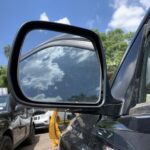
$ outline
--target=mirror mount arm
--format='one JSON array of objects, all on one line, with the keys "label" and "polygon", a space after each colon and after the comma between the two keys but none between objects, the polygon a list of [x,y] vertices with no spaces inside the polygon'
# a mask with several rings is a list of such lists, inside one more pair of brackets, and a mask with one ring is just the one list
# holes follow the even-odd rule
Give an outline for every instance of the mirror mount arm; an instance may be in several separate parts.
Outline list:
[{"label": "mirror mount arm", "polygon": [[122,106],[122,102],[118,100],[114,99],[111,93],[111,90],[109,82],[108,75],[105,77],[107,78],[106,81],[106,103],[100,108],[99,113],[103,115],[113,116],[117,117],[121,115],[120,114]]},{"label": "mirror mount arm", "polygon": [[[84,113],[82,109],[68,109],[69,112],[75,113],[90,114],[100,115],[109,116],[115,118],[119,117],[120,116],[120,112],[122,107],[122,102],[118,102],[119,103],[111,104],[106,104],[99,108],[100,109],[94,109],[96,108],[92,109],[89,110],[88,108],[87,111],[85,108]],[[115,101],[117,102],[117,100]]]}]

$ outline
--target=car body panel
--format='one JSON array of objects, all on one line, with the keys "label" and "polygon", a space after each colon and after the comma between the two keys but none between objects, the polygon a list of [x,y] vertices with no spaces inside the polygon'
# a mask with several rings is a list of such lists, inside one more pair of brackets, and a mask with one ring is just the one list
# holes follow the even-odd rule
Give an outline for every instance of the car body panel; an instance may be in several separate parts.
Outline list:
[{"label": "car body panel", "polygon": [[139,150],[143,149],[145,150],[149,150],[149,148],[150,134],[139,132],[138,131],[138,127],[133,130],[131,127],[132,124],[135,124],[135,120],[130,120],[128,126],[123,123],[125,118],[123,118],[119,120],[114,121],[113,119],[106,117],[99,121],[99,116],[87,115],[88,114],[84,115],[81,115],[75,118],[72,123],[68,126],[67,130],[62,134],[59,147],[59,150],[79,150],[83,149],[88,150],[97,150],[102,149],[102,150],[107,146],[113,149],[118,150]]},{"label": "car body panel", "polygon": [[[28,137],[30,132],[30,126],[32,122],[32,116],[27,114],[29,113],[28,112],[23,110],[16,110],[11,107],[11,101],[10,96],[6,96],[8,95],[4,96],[7,97],[7,110],[4,112],[0,112],[0,139],[3,139],[4,135],[11,136],[13,142],[14,148],[16,147]],[[0,140],[0,147],[1,145],[1,141],[3,140]]]}]

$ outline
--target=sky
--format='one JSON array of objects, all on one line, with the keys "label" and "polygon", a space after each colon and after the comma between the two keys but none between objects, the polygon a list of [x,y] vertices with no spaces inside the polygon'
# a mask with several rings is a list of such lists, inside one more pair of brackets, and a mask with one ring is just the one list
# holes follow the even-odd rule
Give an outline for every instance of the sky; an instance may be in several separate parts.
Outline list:
[{"label": "sky", "polygon": [[11,1],[9,0],[1,0],[0,3],[0,61],[0,65],[7,65],[7,60],[3,53],[3,47],[8,44],[12,45],[15,36],[20,26],[27,21],[38,20],[57,22],[81,27],[91,29],[97,29],[101,32],[106,32],[113,29],[120,28],[126,32],[132,31],[136,31],[137,28],[148,9],[150,5],[150,1],[148,0],[90,0],[34,0],[24,0],[26,1],[16,0]]}]

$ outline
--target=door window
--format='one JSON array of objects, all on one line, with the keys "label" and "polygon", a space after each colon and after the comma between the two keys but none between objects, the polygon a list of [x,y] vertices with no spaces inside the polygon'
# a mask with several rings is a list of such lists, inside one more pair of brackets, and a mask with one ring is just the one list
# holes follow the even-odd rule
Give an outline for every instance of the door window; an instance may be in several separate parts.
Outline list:
[{"label": "door window", "polygon": [[[150,108],[149,110],[150,106],[150,36],[145,42],[144,47],[143,45],[144,50],[143,48],[144,55],[142,54],[144,56],[141,56],[143,60],[142,61],[142,67],[139,67],[139,68],[141,71],[141,80],[139,88],[139,94],[137,98],[138,98],[137,104],[133,107],[130,110],[129,114],[135,114],[133,115],[138,114],[138,115],[145,114],[150,114]],[[137,88],[136,86],[135,88]]]},{"label": "door window", "polygon": [[148,54],[146,66],[146,86],[144,87],[146,87],[145,91],[146,89],[146,102],[149,102],[150,104],[150,37],[147,44],[147,49],[146,49],[148,52]]}]

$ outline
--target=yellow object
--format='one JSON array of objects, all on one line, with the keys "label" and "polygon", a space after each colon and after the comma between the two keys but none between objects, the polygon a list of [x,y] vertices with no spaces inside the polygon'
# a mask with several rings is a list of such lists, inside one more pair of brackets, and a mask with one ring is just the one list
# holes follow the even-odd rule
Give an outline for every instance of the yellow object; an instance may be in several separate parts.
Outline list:
[{"label": "yellow object", "polygon": [[54,111],[51,117],[51,119],[49,125],[49,135],[53,145],[54,145],[54,147],[58,146],[61,133],[61,132],[58,126],[57,117],[58,112],[56,111]]}]

